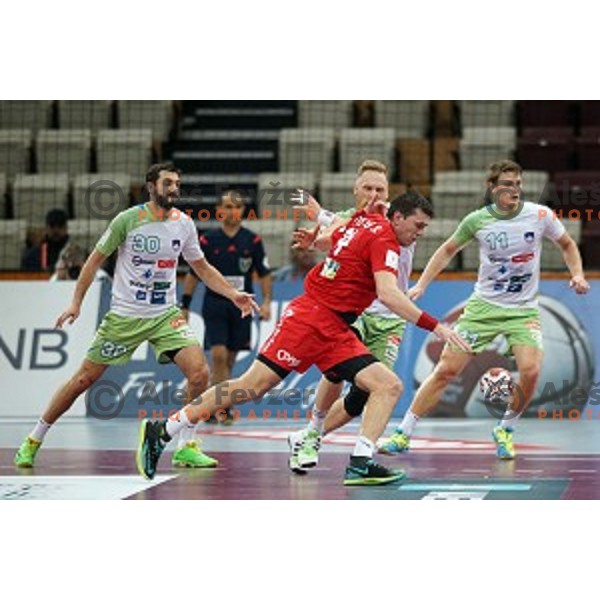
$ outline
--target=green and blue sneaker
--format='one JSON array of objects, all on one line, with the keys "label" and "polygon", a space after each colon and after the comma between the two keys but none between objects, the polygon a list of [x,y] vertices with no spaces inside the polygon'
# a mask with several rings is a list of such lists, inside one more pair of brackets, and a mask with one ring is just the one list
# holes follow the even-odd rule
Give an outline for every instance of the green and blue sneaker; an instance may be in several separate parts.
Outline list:
[{"label": "green and blue sneaker", "polygon": [[378,447],[378,452],[387,455],[393,455],[401,453],[408,452],[410,447],[410,437],[403,433],[401,429],[397,428],[391,437],[381,443]]},{"label": "green and blue sneaker", "polygon": [[375,485],[385,485],[402,479],[406,477],[406,473],[401,470],[391,470],[377,463],[371,457],[352,456],[345,472],[344,485],[368,486]]},{"label": "green and blue sneaker", "polygon": [[165,421],[152,421],[145,419],[140,423],[138,443],[136,453],[136,464],[139,472],[145,479],[153,479],[156,473],[158,461],[170,438],[166,433],[165,428]]},{"label": "green and blue sneaker", "polygon": [[41,442],[30,437],[27,437],[21,445],[14,458],[14,463],[17,467],[28,468],[32,468],[34,465],[35,457],[41,445]]},{"label": "green and blue sneaker", "polygon": [[199,442],[195,441],[188,441],[185,445],[177,450],[172,457],[172,466],[177,467],[202,468],[213,468],[218,465],[218,461],[202,452]]},{"label": "green and blue sneaker", "polygon": [[496,444],[496,453],[497,457],[503,460],[511,460],[515,458],[516,454],[513,444],[513,430],[510,428],[505,428],[498,425],[493,430],[493,438]]}]

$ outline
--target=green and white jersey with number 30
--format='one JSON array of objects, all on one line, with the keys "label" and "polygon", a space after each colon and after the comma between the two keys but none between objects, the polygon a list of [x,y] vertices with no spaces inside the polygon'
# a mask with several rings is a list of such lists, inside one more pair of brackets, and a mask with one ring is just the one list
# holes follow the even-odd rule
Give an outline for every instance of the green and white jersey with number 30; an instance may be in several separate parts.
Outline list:
[{"label": "green and white jersey with number 30", "polygon": [[96,249],[103,254],[108,256],[118,248],[118,256],[113,280],[111,310],[120,316],[155,317],[174,305],[176,300],[176,270],[180,253],[188,262],[205,257],[198,243],[198,235],[194,224],[189,216],[174,208],[169,211],[166,217],[153,212],[147,203],[125,210],[115,217],[96,245]]},{"label": "green and white jersey with number 30", "polygon": [[528,308],[536,307],[539,284],[542,243],[544,236],[555,242],[566,232],[564,226],[554,215],[552,211],[538,204],[528,202],[524,202],[522,209],[514,218],[499,219],[485,207],[471,213],[464,218],[451,238],[458,246],[463,246],[473,239],[478,240],[480,251],[480,263],[477,282],[475,286],[475,295],[484,300],[503,307]]}]

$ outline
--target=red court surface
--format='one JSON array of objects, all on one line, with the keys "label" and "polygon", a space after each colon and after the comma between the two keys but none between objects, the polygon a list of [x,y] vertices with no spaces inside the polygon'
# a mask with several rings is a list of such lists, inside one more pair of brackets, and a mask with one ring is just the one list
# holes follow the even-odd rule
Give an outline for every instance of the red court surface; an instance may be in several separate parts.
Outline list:
[{"label": "red court surface", "polygon": [[[561,429],[536,428],[536,423],[526,423],[516,446],[518,455],[515,461],[500,461],[494,455],[494,447],[487,435],[491,423],[432,422],[425,428],[426,436],[415,436],[411,453],[396,457],[379,457],[385,465],[405,468],[408,478],[394,485],[356,488],[342,486],[343,474],[356,433],[355,427],[331,436],[322,447],[319,465],[304,476],[295,475],[287,469],[287,427],[265,425],[203,428],[201,433],[206,452],[219,459],[219,467],[207,470],[171,469],[169,451],[162,456],[156,480],[148,482],[138,475],[134,462],[135,421],[113,426],[79,420],[51,433],[53,439],[40,451],[35,469],[17,469],[12,464],[14,449],[3,443],[0,452],[0,499],[235,499],[314,500],[372,499],[391,500],[418,499],[452,500],[459,499],[600,499],[600,454],[595,452],[597,442],[591,424],[564,424]],[[578,433],[578,444],[568,444]],[[582,436],[589,439],[589,444],[580,442]]]}]

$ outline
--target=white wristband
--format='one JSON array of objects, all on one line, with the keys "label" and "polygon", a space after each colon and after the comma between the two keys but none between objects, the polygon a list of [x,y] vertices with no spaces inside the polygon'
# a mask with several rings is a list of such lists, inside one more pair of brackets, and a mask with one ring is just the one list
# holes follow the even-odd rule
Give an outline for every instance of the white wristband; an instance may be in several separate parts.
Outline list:
[{"label": "white wristband", "polygon": [[322,209],[319,213],[317,219],[317,223],[321,226],[327,228],[332,225],[334,221],[336,216],[333,212]]}]

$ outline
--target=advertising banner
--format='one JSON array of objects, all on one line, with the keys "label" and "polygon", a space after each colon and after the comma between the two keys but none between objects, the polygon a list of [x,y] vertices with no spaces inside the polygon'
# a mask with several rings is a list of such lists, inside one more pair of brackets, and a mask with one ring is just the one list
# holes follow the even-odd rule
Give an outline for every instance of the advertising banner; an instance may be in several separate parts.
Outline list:
[{"label": "advertising banner", "polygon": [[[584,410],[597,409],[596,394],[600,404],[600,387],[594,383],[594,375],[600,372],[596,341],[600,336],[600,289],[592,281],[592,291],[586,296],[576,296],[570,288],[566,279],[542,281],[540,301],[545,352],[541,376],[529,413],[539,416],[539,410],[560,411],[559,418],[575,418],[577,409],[585,418]],[[116,416],[161,418],[180,407],[185,381],[175,365],[158,365],[151,349],[144,343],[127,366],[111,368],[92,391],[87,412],[95,417],[108,419]],[[483,401],[478,382],[485,371],[494,366],[505,367],[516,375],[516,366],[501,335],[480,355],[448,387],[434,416],[459,417],[482,417],[497,416],[502,407],[491,407]],[[320,374],[314,367],[303,375],[292,373],[284,383],[261,401],[251,401],[237,408],[245,418],[295,420],[305,418],[313,403]],[[442,346],[433,336],[413,326],[407,326],[395,370],[404,382],[405,390],[393,413],[395,417],[402,416],[411,402],[415,389],[431,371],[438,359]],[[450,323],[455,321],[472,291],[473,283],[469,281],[441,281],[433,283],[419,303],[422,308]],[[301,282],[274,284],[273,319],[269,323],[254,322],[252,333],[252,351],[239,353],[233,374],[237,376],[250,366],[260,346],[272,331],[277,319],[290,301],[302,291]],[[201,341],[204,337],[204,324],[200,314],[202,293],[200,285],[192,304],[191,324]],[[105,296],[103,306],[109,301]]]},{"label": "advertising banner", "polygon": [[[65,382],[75,371],[84,357],[97,325],[102,284],[98,282],[93,283],[86,296],[81,315],[73,325],[60,330],[54,328],[55,320],[69,305],[76,282],[49,282],[1,281],[0,286],[0,378],[2,384],[2,393],[0,399],[0,416],[5,417],[38,417],[57,387]],[[78,401],[69,414],[82,416],[86,414],[84,402]]]},{"label": "advertising banner", "polygon": [[[110,284],[94,283],[86,297],[82,313],[76,323],[61,330],[53,329],[56,318],[69,304],[74,282],[1,282],[0,289],[3,309],[0,313],[0,377],[4,385],[0,408],[0,415],[7,417],[37,417],[57,387],[73,374],[84,357],[97,325],[110,304]],[[600,334],[600,290],[592,280],[592,291],[586,296],[577,296],[569,289],[566,279],[542,281],[540,300],[545,355],[540,379],[528,414],[553,418],[597,418],[600,401],[600,386],[594,382],[600,372],[600,361],[596,347]],[[79,400],[68,414],[108,419],[116,417],[166,417],[181,406],[185,385],[182,374],[175,365],[159,365],[151,348],[145,343],[138,348],[129,364],[111,368],[83,399]],[[516,376],[516,366],[503,337],[499,336],[486,351],[476,357],[447,388],[433,416],[458,417],[496,417],[503,409],[484,402],[478,383],[482,375],[491,367],[505,367]],[[304,420],[313,403],[320,374],[314,367],[303,375],[292,373],[284,383],[261,401],[253,400],[237,408],[244,418],[295,420]],[[395,408],[394,417],[402,416],[413,398],[414,392],[432,370],[443,347],[434,336],[413,326],[407,326],[395,370],[404,382],[405,392]],[[420,302],[422,308],[450,323],[457,319],[472,290],[472,281],[439,281],[432,284]],[[271,333],[278,318],[291,300],[302,292],[302,282],[276,282],[274,286],[273,317],[270,322],[253,321],[251,351],[239,353],[233,375],[239,375],[249,367],[261,345]],[[200,314],[203,290],[200,285],[192,303],[191,324],[200,341],[204,339],[204,324]]]}]

